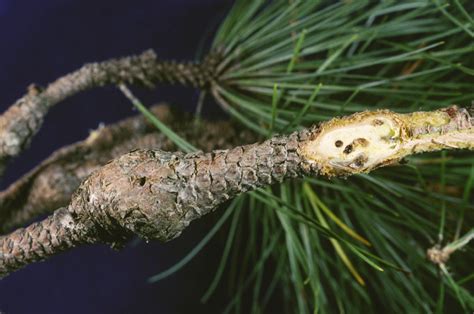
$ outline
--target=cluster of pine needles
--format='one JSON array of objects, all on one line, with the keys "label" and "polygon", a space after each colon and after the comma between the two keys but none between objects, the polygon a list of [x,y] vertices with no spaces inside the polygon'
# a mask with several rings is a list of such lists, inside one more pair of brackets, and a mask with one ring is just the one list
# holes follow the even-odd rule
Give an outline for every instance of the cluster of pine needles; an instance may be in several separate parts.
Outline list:
[{"label": "cluster of pine needles", "polygon": [[[474,298],[470,293],[474,286],[474,250],[466,244],[474,237],[473,216],[474,155],[469,152],[443,152],[409,157],[404,164],[345,179],[305,178],[254,191],[232,201],[212,230],[184,259],[168,270],[151,278],[155,282],[177,271],[196,255],[218,231],[227,235],[219,267],[202,300],[207,301],[218,287],[229,289],[229,302],[225,312],[265,312],[269,305],[277,303],[288,313],[375,313],[380,311],[396,313],[441,313],[450,309],[457,312],[474,310]],[[220,54],[219,75],[209,94],[236,120],[265,139],[276,133],[287,133],[334,117],[361,111],[383,108],[403,113],[445,107],[451,104],[470,105],[474,97],[474,2],[468,0],[364,1],[338,1],[238,0],[215,35],[211,50]],[[183,151],[193,151],[193,147],[154,117],[149,116],[160,130],[169,136]],[[427,248],[452,248],[449,260],[437,265],[427,258]],[[138,102],[139,110],[149,115],[145,107]]]}]

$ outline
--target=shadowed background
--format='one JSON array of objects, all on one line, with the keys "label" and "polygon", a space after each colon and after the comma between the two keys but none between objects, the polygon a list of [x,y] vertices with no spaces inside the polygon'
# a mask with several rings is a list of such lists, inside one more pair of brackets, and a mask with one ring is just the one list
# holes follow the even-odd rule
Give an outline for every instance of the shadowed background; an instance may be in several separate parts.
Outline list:
[{"label": "shadowed background", "polygon": [[[138,53],[152,47],[162,59],[195,60],[212,37],[212,32],[225,15],[231,4],[231,0],[198,0],[138,1],[113,0],[92,1],[86,0],[0,0],[0,108],[2,112],[24,93],[29,84],[34,83],[43,86],[59,77],[80,67],[85,63]],[[200,304],[199,300],[209,284],[218,264],[222,242],[218,237],[182,271],[156,284],[148,284],[145,279],[172,265],[188,252],[204,235],[219,214],[207,218],[192,224],[180,238],[165,244],[156,242],[142,243],[135,247],[129,246],[118,253],[105,246],[82,247],[28,267],[0,281],[0,313],[154,313],[219,312],[226,300],[218,292],[207,305]],[[100,122],[111,123],[136,113],[130,104],[115,87],[107,87],[82,93],[56,106],[48,115],[42,129],[34,139],[30,148],[11,164],[7,173],[0,183],[2,189],[48,156],[56,149],[87,137],[89,130],[96,128]],[[179,87],[159,86],[154,90],[133,89],[146,104],[166,101],[187,111],[195,109],[198,94],[195,90]],[[215,111],[205,107],[205,114],[212,117],[216,115]]]}]

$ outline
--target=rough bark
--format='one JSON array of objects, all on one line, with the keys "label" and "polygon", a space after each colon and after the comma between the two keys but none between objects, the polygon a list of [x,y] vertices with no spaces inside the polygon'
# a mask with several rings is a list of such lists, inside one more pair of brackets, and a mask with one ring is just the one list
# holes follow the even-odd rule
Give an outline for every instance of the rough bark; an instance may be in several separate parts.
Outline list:
[{"label": "rough bark", "polygon": [[[17,227],[24,225],[40,215],[49,214],[57,208],[66,206],[70,200],[72,194],[86,177],[110,160],[120,156],[134,149],[158,149],[166,151],[172,151],[177,149],[176,145],[163,134],[157,132],[156,128],[147,122],[144,116],[140,115],[111,125],[102,127],[92,132],[86,140],[71,145],[58,150],[38,166],[0,193],[0,233],[4,233]],[[178,134],[203,151],[210,151],[214,149],[222,149],[253,142],[257,139],[252,133],[244,131],[238,131],[235,124],[228,121],[221,121],[215,122],[194,120],[191,115],[175,111],[166,105],[157,105],[149,109],[163,122],[171,127]]]},{"label": "rough bark", "polygon": [[150,86],[158,82],[175,83],[205,89],[212,83],[216,76],[216,68],[219,58],[215,55],[211,54],[200,63],[182,63],[163,61],[158,59],[153,51],[149,50],[139,55],[110,60],[100,63],[94,63],[86,64],[80,69],[59,79],[47,86],[44,90],[31,85],[27,94],[21,98],[0,116],[0,176],[4,171],[5,167],[9,160],[19,154],[29,143],[31,139],[41,127],[44,117],[52,106],[75,94],[88,89],[109,84],[118,84],[123,83]]},{"label": "rough bark", "polygon": [[0,260],[1,275],[14,271],[26,264],[42,260],[52,255],[86,243],[94,243],[94,239],[89,238],[86,227],[74,222],[69,212],[66,208],[60,208],[52,215],[40,222],[34,223],[26,228],[21,228],[13,232],[6,238],[0,239]]},{"label": "rough bark", "polygon": [[[156,150],[137,150],[117,158],[95,172],[83,182],[74,195],[67,209],[68,228],[84,237],[83,243],[107,243],[118,247],[135,235],[147,239],[170,240],[178,236],[194,220],[213,210],[219,205],[241,193],[287,179],[305,175],[347,175],[369,171],[396,162],[410,154],[447,149],[474,149],[474,121],[466,110],[454,106],[442,110],[407,114],[398,114],[388,111],[365,112],[330,121],[321,125],[285,136],[278,136],[259,144],[239,146],[229,150],[220,150],[207,153],[200,152],[189,154],[164,152]],[[21,242],[14,234],[0,237],[0,244],[4,258],[0,258],[0,275],[5,275],[31,262],[44,259],[62,249],[36,238]],[[42,254],[22,253],[34,249],[29,243],[43,243],[47,249],[38,246]],[[35,226],[51,225],[51,217]],[[72,237],[66,231],[65,242]],[[28,231],[29,237],[39,236]]]}]

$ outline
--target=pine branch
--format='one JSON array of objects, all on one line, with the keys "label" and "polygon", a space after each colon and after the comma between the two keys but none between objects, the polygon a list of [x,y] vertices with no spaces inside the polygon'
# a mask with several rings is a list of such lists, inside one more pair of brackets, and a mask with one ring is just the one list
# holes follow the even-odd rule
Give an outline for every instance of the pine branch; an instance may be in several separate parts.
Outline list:
[{"label": "pine branch", "polygon": [[54,212],[54,214],[39,222],[32,224],[26,228],[21,228],[8,235],[8,237],[2,237],[0,241],[0,263],[3,275],[7,274],[6,271],[10,272],[15,270],[24,265],[45,259],[50,256],[85,243],[94,243],[94,239],[89,236],[91,225],[82,225],[74,220],[69,211],[65,208],[60,208]]},{"label": "pine branch", "polygon": [[211,54],[200,63],[194,63],[188,62],[182,63],[163,61],[159,60],[151,49],[139,55],[126,57],[119,59],[112,59],[104,62],[87,64],[78,70],[59,79],[49,85],[43,90],[35,86],[31,86],[27,94],[21,98],[0,116],[0,176],[2,175],[9,160],[19,155],[28,145],[31,139],[41,127],[43,120],[49,109],[58,103],[82,91],[109,84],[117,84],[122,83],[152,86],[157,82],[174,83],[205,89],[209,86],[216,76],[216,66],[219,59],[216,54]]},{"label": "pine branch", "polygon": [[[105,126],[91,132],[90,136],[85,140],[60,149],[34,169],[14,183],[4,191],[0,192],[0,232],[4,233],[17,227],[24,225],[40,215],[50,214],[57,208],[66,206],[70,199],[72,194],[84,180],[95,170],[109,161],[135,149],[158,149],[166,151],[172,151],[177,150],[176,145],[165,135],[157,131],[155,127],[148,123],[142,114],[111,125]],[[169,126],[195,146],[204,151],[210,151],[214,149],[223,149],[256,141],[255,136],[248,132],[237,131],[235,124],[227,121],[212,122],[208,121],[196,121],[189,115],[171,110],[167,105],[158,105],[150,108],[151,112],[161,121]],[[194,123],[194,128],[189,128],[190,123]]]},{"label": "pine branch", "polygon": [[170,240],[178,236],[192,221],[208,213],[224,202],[242,193],[288,179],[303,176],[344,176],[364,172],[398,162],[406,156],[416,153],[446,149],[474,149],[474,122],[467,110],[454,107],[428,112],[417,112],[409,114],[398,114],[388,111],[363,112],[339,119],[334,119],[321,125],[284,136],[276,136],[260,144],[247,145],[208,153],[198,152],[189,154],[164,152],[157,150],[138,150],[119,157],[98,170],[82,183],[74,195],[69,206],[43,221],[0,238],[0,275],[4,276],[32,262],[41,260],[69,248],[86,243],[106,243],[120,247],[134,235],[147,239]]},{"label": "pine branch", "polygon": [[[103,63],[97,64],[99,72],[71,78],[71,86],[53,83],[44,91],[34,87],[0,118],[0,175],[8,160],[22,151],[38,128],[51,105],[85,88],[111,83],[121,86],[135,82],[146,86],[159,81],[175,82],[208,90],[221,107],[247,127],[266,137],[274,131],[285,133],[341,114],[386,108],[405,113],[420,109],[430,111],[452,103],[470,102],[474,96],[470,83],[474,70],[469,22],[472,3],[460,0],[450,7],[436,1],[420,1],[413,3],[359,1],[345,2],[273,0],[256,2],[239,0],[217,32],[212,49],[217,52],[198,64],[162,63],[151,53],[149,62],[139,56],[117,60],[120,70],[101,76]],[[314,210],[300,184],[280,184],[262,198],[255,192],[248,196],[250,221],[263,223],[240,224],[235,234],[257,234],[284,228],[285,236],[276,241],[264,235],[260,246],[252,242],[243,247],[245,259],[231,262],[242,266],[242,271],[231,273],[242,278],[229,308],[242,302],[244,292],[255,277],[254,304],[261,299],[262,274],[269,250],[278,270],[263,302],[262,311],[278,285],[285,305],[302,313],[314,311],[329,312],[337,305],[341,311],[365,311],[380,304],[396,312],[431,311],[436,303],[440,312],[446,296],[431,289],[437,281],[423,251],[439,229],[449,238],[449,225],[456,223],[458,233],[463,230],[464,212],[471,213],[470,197],[474,180],[474,163],[470,154],[454,154],[440,158],[426,156],[410,158],[411,164],[396,171],[384,170],[370,176],[359,176],[347,181],[306,178],[329,213],[348,226],[362,232],[373,245],[371,252],[380,257],[356,253],[365,263],[353,264],[358,274],[369,279],[364,290],[348,279],[342,251],[333,256],[319,239],[325,232],[307,229],[314,221]],[[229,173],[211,176],[216,157],[230,152],[188,155],[141,151],[115,159],[114,165],[135,155],[138,168],[126,170],[129,164],[118,167],[124,177],[146,167],[146,175],[134,176],[128,184],[135,182],[136,190],[101,185],[109,179],[102,167],[96,174],[102,173],[104,180],[95,185],[92,195],[87,180],[76,194],[94,201],[65,205],[71,190],[63,195],[62,209],[44,221],[0,238],[6,258],[0,257],[0,272],[7,273],[27,264],[81,244],[111,243],[119,246],[134,233],[144,236],[153,230],[167,234],[191,220],[186,214],[197,217],[218,205],[211,202],[209,188],[224,178],[226,192]],[[297,155],[305,166],[297,175],[345,176],[396,163],[409,154],[443,149],[472,148],[472,120],[465,110],[454,108],[424,114],[402,115],[385,112],[362,113],[311,129],[315,137],[298,144]],[[461,305],[474,304],[472,298],[462,287],[472,276],[454,282],[445,267],[442,255],[440,267],[450,281],[446,292],[456,297]],[[185,206],[172,196],[180,193],[175,184],[182,187],[199,186],[190,195],[211,206],[202,212]],[[374,274],[372,270],[381,260],[417,272],[409,282],[392,273]],[[193,163],[194,177],[165,177],[149,184],[151,179],[186,163]],[[148,200],[164,200],[170,211],[134,198],[141,183],[150,188]],[[251,159],[242,159],[232,168],[241,176],[246,167],[250,180],[255,168],[241,166],[262,156],[252,155]],[[470,270],[465,262],[451,261],[458,277]],[[279,215],[293,207],[305,218],[299,220]],[[463,198],[447,196],[448,184],[463,193]],[[106,199],[105,189],[117,189],[116,199]],[[91,80],[97,74],[105,80],[101,84]],[[239,193],[254,186],[243,186],[238,179]],[[359,251],[335,235],[352,252]],[[120,202],[130,205],[121,212]],[[269,185],[264,176],[255,179]],[[235,148],[243,155],[248,148]],[[440,190],[430,190],[429,185],[439,186]],[[47,178],[45,168],[39,177]],[[443,228],[435,226],[438,217]],[[227,243],[235,239],[232,232]],[[154,217],[166,218],[157,222]]]}]

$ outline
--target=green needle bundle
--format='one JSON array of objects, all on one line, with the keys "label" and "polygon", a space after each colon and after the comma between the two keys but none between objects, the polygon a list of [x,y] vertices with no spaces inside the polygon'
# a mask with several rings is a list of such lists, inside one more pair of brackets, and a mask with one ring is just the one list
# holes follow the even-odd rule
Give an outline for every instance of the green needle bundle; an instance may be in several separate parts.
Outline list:
[{"label": "green needle bundle", "polygon": [[[467,245],[473,236],[473,209],[474,157],[471,152],[444,152],[412,156],[403,164],[344,179],[309,178],[285,183],[250,193],[233,201],[217,224],[189,255],[168,271],[151,278],[154,282],[176,271],[190,260],[228,220],[227,238],[220,265],[202,301],[208,300],[218,286],[229,287],[229,304],[225,312],[265,312],[270,304],[278,304],[283,311],[290,313],[389,313],[473,312],[474,308],[473,285],[474,250]],[[383,108],[400,113],[434,109],[454,104],[469,106],[474,97],[474,2],[466,0],[368,1],[346,1],[238,0],[215,35],[210,54],[218,60],[208,91],[223,109],[243,125],[265,139],[275,133],[287,133],[334,117],[361,111]]]}]

